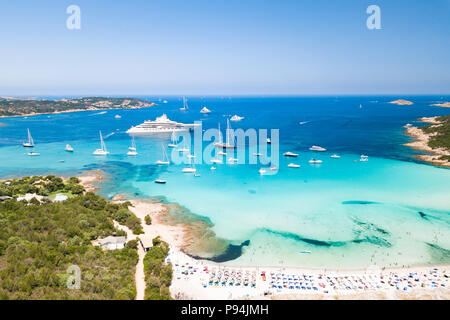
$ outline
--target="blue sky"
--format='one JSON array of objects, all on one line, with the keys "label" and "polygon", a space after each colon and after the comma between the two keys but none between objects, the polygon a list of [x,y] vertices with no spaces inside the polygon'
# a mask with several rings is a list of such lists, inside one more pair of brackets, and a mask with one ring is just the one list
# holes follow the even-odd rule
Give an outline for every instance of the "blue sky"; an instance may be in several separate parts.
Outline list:
[{"label": "blue sky", "polygon": [[[450,0],[397,0],[381,1],[347,0],[343,1],[327,0],[221,0],[113,0],[0,0],[0,95],[180,94],[206,95],[211,94],[289,94],[293,95],[340,94],[450,94]],[[81,9],[82,29],[75,31],[66,29],[66,7],[76,3]],[[381,9],[382,30],[368,30],[366,26],[366,7],[376,3]]]}]

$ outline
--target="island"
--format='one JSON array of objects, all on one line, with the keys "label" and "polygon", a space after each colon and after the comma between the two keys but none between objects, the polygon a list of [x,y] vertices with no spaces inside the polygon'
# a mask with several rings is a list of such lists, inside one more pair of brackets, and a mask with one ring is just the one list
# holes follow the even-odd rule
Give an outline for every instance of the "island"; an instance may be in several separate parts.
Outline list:
[{"label": "island", "polygon": [[96,97],[88,97],[72,99],[49,100],[45,99],[33,99],[29,98],[23,99],[8,97],[0,97],[0,117],[31,116],[42,114],[64,113],[82,111],[90,111],[112,109],[138,109],[156,106],[156,104],[154,103],[135,98],[118,98]]},{"label": "island", "polygon": [[407,105],[413,105],[414,103],[410,101],[402,99],[398,99],[400,100],[397,100],[389,102],[387,102],[391,104],[402,105],[400,106]]},{"label": "island", "polygon": [[409,135],[417,139],[416,141],[405,144],[407,146],[430,153],[429,155],[417,155],[417,158],[436,165],[446,167],[450,167],[450,114],[449,116],[433,117],[425,117],[418,120],[422,122],[429,123],[431,124],[421,127],[407,127],[406,132]]},{"label": "island", "polygon": [[443,102],[445,103],[441,103],[431,104],[431,106],[443,107],[447,107],[450,108],[450,102]]}]

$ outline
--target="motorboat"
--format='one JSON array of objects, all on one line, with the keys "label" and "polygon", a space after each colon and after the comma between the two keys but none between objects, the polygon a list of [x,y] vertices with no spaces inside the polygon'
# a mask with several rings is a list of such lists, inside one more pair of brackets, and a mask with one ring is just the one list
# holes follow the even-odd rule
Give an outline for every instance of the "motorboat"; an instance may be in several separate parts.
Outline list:
[{"label": "motorboat", "polygon": [[165,184],[168,182],[166,180],[158,179],[154,181],[156,184]]},{"label": "motorboat", "polygon": [[290,168],[300,168],[300,165],[292,163],[291,163],[287,166]]},{"label": "motorboat", "polygon": [[323,161],[322,160],[312,159],[309,161],[309,163],[314,164],[321,164]]},{"label": "motorboat", "polygon": [[205,107],[199,112],[203,114],[207,114],[211,113],[211,109],[210,111],[207,107]]},{"label": "motorboat", "polygon": [[291,152],[287,152],[283,154],[283,156],[288,157],[298,157],[298,154]]},{"label": "motorboat", "polygon": [[263,175],[267,172],[265,169],[261,168],[259,171],[260,174]]},{"label": "motorboat", "polygon": [[310,148],[308,149],[312,151],[322,152],[326,151],[326,149],[322,147],[318,146],[313,146]]},{"label": "motorboat", "polygon": [[186,124],[170,120],[165,113],[162,116],[158,117],[154,121],[148,120],[141,124],[140,125],[131,127],[127,132],[129,134],[147,134],[181,132],[192,131],[195,126],[199,126],[201,124]]},{"label": "motorboat", "polygon": [[74,151],[73,147],[69,144],[68,143],[65,147],[65,151],[70,152],[74,152]]},{"label": "motorboat", "polygon": [[333,155],[329,157],[333,158],[340,158],[340,156],[335,154],[334,153]]},{"label": "motorboat", "polygon": [[241,117],[237,115],[234,115],[234,116],[230,118],[230,121],[236,122],[240,121],[244,119],[244,117]]}]

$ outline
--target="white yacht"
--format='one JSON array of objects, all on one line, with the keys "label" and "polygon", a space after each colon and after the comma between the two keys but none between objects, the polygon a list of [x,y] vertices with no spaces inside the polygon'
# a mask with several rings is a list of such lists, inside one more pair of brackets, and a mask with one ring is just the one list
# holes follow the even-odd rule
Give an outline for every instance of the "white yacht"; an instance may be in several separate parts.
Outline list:
[{"label": "white yacht", "polygon": [[204,107],[200,112],[200,113],[207,114],[211,113],[211,109],[210,111],[207,107]]},{"label": "white yacht", "polygon": [[148,120],[138,126],[134,126],[127,131],[128,134],[145,134],[166,133],[181,132],[192,131],[197,124],[185,124],[173,121],[168,118],[166,114],[164,114],[160,117],[157,117],[155,121]]},{"label": "white yacht", "polygon": [[311,146],[313,147],[309,148],[309,150],[314,151],[322,152],[326,151],[326,149],[322,147],[318,146]]},{"label": "white yacht", "polygon": [[65,151],[70,152],[74,152],[74,151],[73,147],[69,144],[67,144],[65,148]]},{"label": "white yacht", "polygon": [[338,155],[334,154],[331,156],[329,157],[333,158],[342,158]]},{"label": "white yacht", "polygon": [[217,159],[213,159],[212,158],[211,163],[219,164],[223,164],[223,161],[219,159],[215,158]]},{"label": "white yacht", "polygon": [[413,125],[409,123],[404,126],[406,127],[412,127]]},{"label": "white yacht", "polygon": [[235,115],[229,120],[236,122],[240,121],[244,119],[244,117],[241,117],[237,115]]},{"label": "white yacht", "polygon": [[230,149],[232,149],[236,147],[235,144],[235,138],[230,124],[230,120],[228,118],[227,123],[226,137],[226,141],[224,144],[220,128],[220,122],[219,125],[219,142],[214,144],[217,148]]},{"label": "white yacht", "polygon": [[183,111],[188,111],[189,109],[188,105],[187,100],[184,96],[183,99],[183,107],[178,110]]},{"label": "white yacht", "polygon": [[271,166],[270,169],[272,171],[277,171],[278,169],[279,168],[275,166]]},{"label": "white yacht", "polygon": [[29,129],[27,129],[28,135],[28,142],[24,142],[23,145],[23,147],[33,148],[34,146],[34,141],[32,137]]},{"label": "white yacht", "polygon": [[182,171],[184,173],[196,173],[196,171],[195,167],[192,162],[191,160],[190,162],[190,166],[188,167],[183,168]]},{"label": "white yacht", "polygon": [[213,166],[209,169],[213,171],[216,170],[216,167]]},{"label": "white yacht", "polygon": [[123,118],[119,115],[115,115],[115,119],[120,119]]},{"label": "white yacht", "polygon": [[298,157],[298,154],[291,152],[287,152],[283,154],[283,156],[288,157]]},{"label": "white yacht", "polygon": [[30,152],[26,155],[31,156],[40,156],[40,153],[32,152]]},{"label": "white yacht", "polygon": [[156,184],[165,184],[168,182],[166,180],[158,179],[154,181]]},{"label": "white yacht", "polygon": [[175,131],[172,131],[171,139],[171,143],[167,146],[170,148],[176,148],[177,146],[178,139],[177,139]]},{"label": "white yacht", "polygon": [[309,161],[309,163],[314,164],[321,164],[323,161],[322,160],[312,159]]},{"label": "white yacht", "polygon": [[367,162],[368,160],[368,156],[364,155],[361,155],[360,160],[362,162]]},{"label": "white yacht", "polygon": [[290,168],[300,168],[300,165],[292,163],[291,163],[287,166]]},{"label": "white yacht", "polygon": [[134,156],[138,155],[138,153],[136,148],[135,139],[133,135],[132,139],[132,143],[130,147],[129,146],[129,151],[127,153],[128,156]]},{"label": "white yacht", "polygon": [[163,144],[161,144],[162,152],[162,156],[163,154],[162,160],[158,160],[156,163],[162,165],[169,165],[170,163],[168,155],[166,150]]},{"label": "white yacht", "polygon": [[103,139],[101,131],[99,131],[101,144],[101,148],[94,151],[93,154],[96,155],[100,155],[105,156],[109,154],[109,152],[108,152],[105,144]]}]

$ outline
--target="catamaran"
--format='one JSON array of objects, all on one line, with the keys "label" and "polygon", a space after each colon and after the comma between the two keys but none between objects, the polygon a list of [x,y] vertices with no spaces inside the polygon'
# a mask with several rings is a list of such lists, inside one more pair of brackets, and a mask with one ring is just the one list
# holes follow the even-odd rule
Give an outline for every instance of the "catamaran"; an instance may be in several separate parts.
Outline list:
[{"label": "catamaran", "polygon": [[128,148],[129,150],[127,153],[127,155],[131,156],[135,156],[139,154],[138,153],[136,148],[135,139],[133,135],[132,139],[132,143],[130,147]]},{"label": "catamaran", "polygon": [[28,133],[28,142],[24,142],[23,145],[23,147],[28,147],[30,148],[34,147],[34,141],[32,137],[29,129],[27,129]]},{"label": "catamaran", "polygon": [[103,139],[101,131],[99,131],[100,138],[101,144],[101,148],[94,151],[93,154],[94,155],[98,155],[105,156],[109,154],[109,152],[108,152],[105,144]]},{"label": "catamaran", "polygon": [[200,112],[200,113],[207,114],[211,113],[211,110],[207,109],[209,108],[204,107]]},{"label": "catamaran", "polygon": [[69,144],[67,144],[65,148],[65,151],[70,152],[74,152],[74,151],[73,147]]},{"label": "catamaran", "polygon": [[189,109],[188,105],[187,100],[184,96],[183,99],[183,107],[178,110],[183,111],[188,111]]},{"label": "catamaran", "polygon": [[171,143],[167,146],[170,148],[176,148],[177,146],[177,138],[175,132],[176,131],[172,131],[171,139]]},{"label": "catamaran", "polygon": [[166,150],[163,144],[161,144],[162,152],[163,157],[162,160],[159,160],[155,163],[162,165],[169,165],[170,163],[169,158],[167,154]]},{"label": "catamaran", "polygon": [[214,144],[216,147],[226,149],[232,149],[236,147],[234,142],[235,138],[230,124],[230,120],[228,118],[227,123],[227,128],[226,132],[227,136],[226,137],[226,143],[223,143],[223,140],[220,128],[220,123],[219,126],[219,142]]}]

